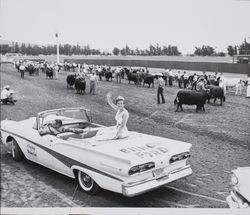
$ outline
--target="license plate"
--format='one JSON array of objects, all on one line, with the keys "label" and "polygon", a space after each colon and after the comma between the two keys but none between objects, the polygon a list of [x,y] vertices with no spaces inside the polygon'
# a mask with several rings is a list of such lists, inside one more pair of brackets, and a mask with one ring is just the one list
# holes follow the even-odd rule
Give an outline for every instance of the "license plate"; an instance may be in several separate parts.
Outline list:
[{"label": "license plate", "polygon": [[168,176],[168,172],[164,169],[166,168],[162,168],[155,170],[153,173],[156,179],[164,177],[167,177]]}]

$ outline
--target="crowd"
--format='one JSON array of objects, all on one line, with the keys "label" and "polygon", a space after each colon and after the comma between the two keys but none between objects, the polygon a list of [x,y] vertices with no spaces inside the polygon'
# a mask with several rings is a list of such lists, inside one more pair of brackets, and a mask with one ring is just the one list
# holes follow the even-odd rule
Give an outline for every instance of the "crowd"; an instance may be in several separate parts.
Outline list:
[{"label": "crowd", "polygon": [[[109,76],[112,81],[113,74],[120,83],[122,78],[125,78],[126,73],[128,81],[130,76],[134,75],[131,80],[135,82],[145,81],[142,83],[148,83],[150,88],[150,83],[147,82],[147,78],[151,78],[153,85],[156,78],[157,86],[157,104],[165,103],[164,92],[164,87],[167,86],[172,87],[175,81],[180,89],[189,89],[197,91],[207,91],[207,85],[216,85],[222,88],[226,95],[226,86],[224,82],[225,81],[223,73],[218,74],[217,72],[207,75],[206,71],[201,75],[194,73],[190,75],[185,71],[179,71],[175,72],[171,69],[166,69],[161,73],[151,74],[146,66],[145,68],[120,67],[122,66],[112,67],[109,65],[94,65],[71,63],[65,62],[64,64],[60,64],[45,62],[36,62],[34,61],[24,60],[15,62],[14,66],[21,75],[21,79],[24,79],[24,74],[28,71],[30,75],[34,74],[39,75],[40,72],[44,72],[48,78],[52,76],[54,80],[58,79],[58,74],[60,70],[70,71],[73,72],[73,84],[78,92],[77,86],[79,85],[85,93],[86,84],[86,80],[89,80],[89,92],[92,96],[96,94],[96,88],[98,84],[98,76],[101,81],[103,76],[108,80]],[[1,94],[1,102],[5,104],[7,103],[14,104],[13,100],[14,90],[9,90],[9,86],[5,86]],[[241,81],[236,86],[236,94],[242,93],[242,82],[247,85],[247,97],[250,97],[250,83],[249,76],[247,81]]]}]

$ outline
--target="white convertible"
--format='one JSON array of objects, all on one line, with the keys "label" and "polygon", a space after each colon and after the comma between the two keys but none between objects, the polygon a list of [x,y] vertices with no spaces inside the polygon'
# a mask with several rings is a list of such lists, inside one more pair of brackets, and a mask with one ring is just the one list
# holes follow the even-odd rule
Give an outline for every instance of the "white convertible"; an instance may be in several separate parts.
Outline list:
[{"label": "white convertible", "polygon": [[250,180],[249,182],[250,174],[250,167],[239,167],[236,169],[232,170],[231,179],[232,189],[229,196],[227,196],[226,200],[230,208],[234,208],[232,209],[239,208],[250,208]]},{"label": "white convertible", "polygon": [[[1,121],[1,136],[2,142],[12,154],[13,159],[17,161],[26,158],[70,177],[77,178],[80,186],[84,191],[90,194],[96,194],[101,188],[122,194],[131,197],[161,186],[168,183],[192,174],[192,170],[189,163],[191,144],[170,139],[130,131],[129,136],[123,139],[99,141],[97,137],[99,132],[110,128],[93,123],[90,110],[83,107],[65,108],[45,111],[38,113],[36,117],[32,117],[21,121],[5,120]],[[80,134],[70,132],[63,132],[56,135],[48,134],[44,135],[40,135],[38,131],[43,126],[55,120],[60,119],[63,123],[64,131],[66,131],[70,128],[82,129],[84,132]]]}]

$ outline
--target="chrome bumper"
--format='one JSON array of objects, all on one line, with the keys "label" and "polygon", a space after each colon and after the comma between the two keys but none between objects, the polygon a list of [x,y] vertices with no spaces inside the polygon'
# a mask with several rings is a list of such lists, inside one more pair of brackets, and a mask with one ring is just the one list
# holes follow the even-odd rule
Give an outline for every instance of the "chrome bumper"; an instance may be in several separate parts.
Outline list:
[{"label": "chrome bumper", "polygon": [[170,172],[168,175],[161,178],[156,179],[155,177],[150,178],[146,180],[144,180],[137,182],[129,184],[123,184],[122,187],[122,193],[124,196],[131,197],[135,196],[148,191],[159,187],[163,185],[192,174],[192,170],[190,166],[191,165],[188,165],[183,168]]},{"label": "chrome bumper", "polygon": [[239,208],[249,208],[250,206],[249,204],[245,203],[243,203],[242,199],[238,197],[235,193],[231,191],[229,196],[227,196],[226,200],[230,208],[234,209]]}]

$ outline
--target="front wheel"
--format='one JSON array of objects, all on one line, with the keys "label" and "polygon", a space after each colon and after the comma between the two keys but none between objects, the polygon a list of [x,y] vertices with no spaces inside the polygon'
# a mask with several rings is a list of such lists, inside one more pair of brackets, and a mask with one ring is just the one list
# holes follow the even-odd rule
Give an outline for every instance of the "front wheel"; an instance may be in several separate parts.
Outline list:
[{"label": "front wheel", "polygon": [[12,157],[15,161],[19,161],[23,160],[24,156],[23,153],[20,148],[18,144],[15,139],[12,139],[11,144]]},{"label": "front wheel", "polygon": [[81,171],[78,171],[78,182],[82,189],[87,193],[93,195],[97,194],[100,190],[100,188],[96,182],[88,175],[85,173]]}]

